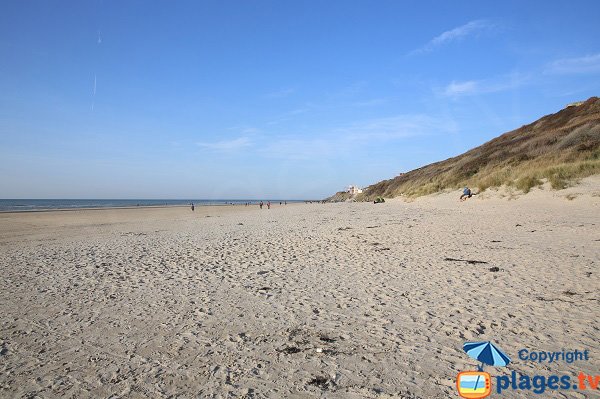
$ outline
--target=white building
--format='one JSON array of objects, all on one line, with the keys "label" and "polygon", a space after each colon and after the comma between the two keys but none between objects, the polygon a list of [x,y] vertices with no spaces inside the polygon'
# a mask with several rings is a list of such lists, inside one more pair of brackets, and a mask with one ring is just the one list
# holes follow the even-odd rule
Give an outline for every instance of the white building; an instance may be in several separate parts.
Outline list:
[{"label": "white building", "polygon": [[582,105],[586,102],[582,101],[578,101],[580,102],[575,102],[568,104],[567,104],[565,108],[568,108]]},{"label": "white building", "polygon": [[346,191],[347,192],[352,195],[356,195],[357,194],[362,193],[362,189],[354,185],[349,185]]}]

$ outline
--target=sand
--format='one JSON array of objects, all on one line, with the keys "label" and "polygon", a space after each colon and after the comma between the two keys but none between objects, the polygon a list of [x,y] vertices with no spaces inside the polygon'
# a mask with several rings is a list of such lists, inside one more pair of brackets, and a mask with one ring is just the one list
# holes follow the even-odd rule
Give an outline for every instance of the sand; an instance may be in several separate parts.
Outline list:
[{"label": "sand", "polygon": [[[455,377],[459,371],[476,369],[477,363],[461,351],[464,341],[492,340],[514,359],[507,368],[486,368],[493,376],[511,373],[576,375],[581,371],[600,375],[599,269],[600,257],[600,179],[594,178],[566,191],[537,190],[526,196],[490,192],[460,204],[458,192],[432,196],[411,202],[394,200],[381,204],[361,203],[276,205],[270,210],[239,206],[224,207],[168,208],[0,214],[0,261],[3,277],[0,281],[0,396],[9,397],[356,398],[456,398]],[[524,348],[547,351],[589,349],[589,361],[545,363],[518,360],[517,352]],[[505,391],[502,397],[539,397],[572,398],[599,397],[598,392],[552,391],[539,396],[527,391]]]}]

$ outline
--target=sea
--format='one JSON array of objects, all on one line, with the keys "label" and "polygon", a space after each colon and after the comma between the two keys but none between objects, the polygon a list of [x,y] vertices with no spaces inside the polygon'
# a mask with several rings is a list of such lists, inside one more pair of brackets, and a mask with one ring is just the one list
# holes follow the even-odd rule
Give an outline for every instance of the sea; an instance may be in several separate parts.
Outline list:
[{"label": "sea", "polygon": [[[163,206],[188,206],[192,203],[197,206],[238,205],[242,205],[246,203],[257,204],[261,200],[244,200],[237,199],[233,200],[227,199],[208,200],[204,199],[197,200],[193,199],[186,200],[178,199],[0,199],[0,212],[31,211],[37,211],[65,209],[66,210],[94,208],[134,207]],[[281,200],[267,199],[263,202],[269,201],[274,204],[281,202],[287,201],[287,203],[304,202],[304,200]]]}]

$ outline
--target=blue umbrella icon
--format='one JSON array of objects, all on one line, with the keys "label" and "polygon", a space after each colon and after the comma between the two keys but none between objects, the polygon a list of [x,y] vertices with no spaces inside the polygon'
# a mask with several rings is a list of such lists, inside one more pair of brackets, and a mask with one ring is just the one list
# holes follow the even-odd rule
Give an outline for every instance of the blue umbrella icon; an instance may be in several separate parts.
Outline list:
[{"label": "blue umbrella icon", "polygon": [[[483,371],[483,364],[494,366],[506,366],[512,360],[490,341],[485,341],[483,342],[466,342],[463,346],[464,351],[471,357],[481,362],[481,365],[478,367],[479,371]],[[475,385],[476,388],[479,381],[479,375],[478,375]]]},{"label": "blue umbrella icon", "polygon": [[483,370],[483,364],[494,366],[506,366],[511,360],[504,352],[488,340],[483,342],[466,342],[463,346],[464,351],[471,357],[481,362],[480,370]]}]

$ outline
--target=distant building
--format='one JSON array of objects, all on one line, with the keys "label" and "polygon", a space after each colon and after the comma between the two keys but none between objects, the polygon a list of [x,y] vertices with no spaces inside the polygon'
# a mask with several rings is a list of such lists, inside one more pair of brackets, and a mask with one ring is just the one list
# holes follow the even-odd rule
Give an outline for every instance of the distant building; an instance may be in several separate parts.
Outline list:
[{"label": "distant building", "polygon": [[580,102],[576,102],[568,104],[565,108],[573,107],[582,105],[583,103],[584,105],[584,101],[578,101]]},{"label": "distant building", "polygon": [[346,192],[352,195],[354,195],[362,193],[362,189],[361,189],[358,187],[353,185],[349,185],[346,191]]}]

